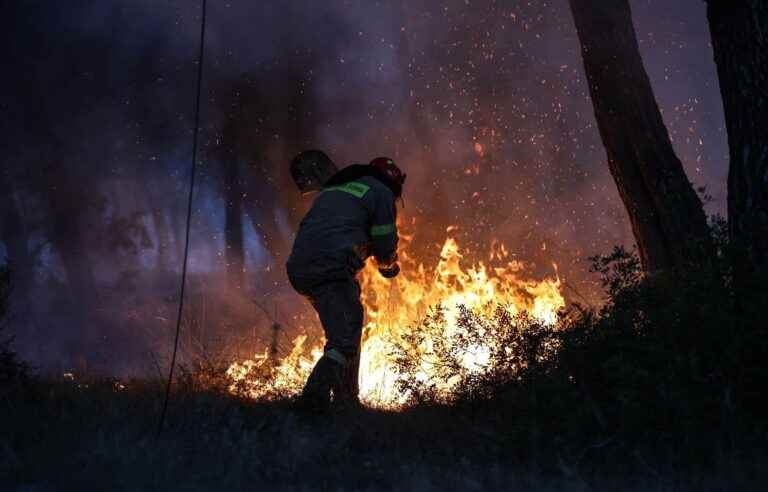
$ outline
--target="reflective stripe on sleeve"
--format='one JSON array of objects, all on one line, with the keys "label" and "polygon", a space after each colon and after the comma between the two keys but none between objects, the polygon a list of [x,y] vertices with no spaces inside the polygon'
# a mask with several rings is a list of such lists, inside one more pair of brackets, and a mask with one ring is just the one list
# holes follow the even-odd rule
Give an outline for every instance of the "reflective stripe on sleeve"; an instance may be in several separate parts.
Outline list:
[{"label": "reflective stripe on sleeve", "polygon": [[332,348],[324,353],[325,356],[335,361],[343,366],[347,366],[349,361],[348,361],[347,357],[342,354],[338,349]]},{"label": "reflective stripe on sleeve", "polygon": [[383,225],[376,225],[372,226],[371,231],[370,230],[372,236],[384,236],[395,232],[395,224],[385,224]]},{"label": "reflective stripe on sleeve", "polygon": [[352,181],[341,185],[328,187],[323,189],[323,192],[330,191],[342,191],[350,194],[358,198],[363,198],[364,195],[369,191],[370,187],[363,183]]}]

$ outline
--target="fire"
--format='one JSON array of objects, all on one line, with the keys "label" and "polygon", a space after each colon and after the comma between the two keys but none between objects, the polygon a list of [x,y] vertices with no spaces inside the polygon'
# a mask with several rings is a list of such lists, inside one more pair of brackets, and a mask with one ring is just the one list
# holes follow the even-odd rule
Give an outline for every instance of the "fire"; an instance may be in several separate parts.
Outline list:
[{"label": "fire", "polygon": [[[370,261],[360,276],[366,320],[363,332],[360,361],[360,400],[369,406],[391,408],[399,408],[407,398],[396,387],[399,375],[393,360],[393,349],[406,343],[404,336],[420,326],[420,322],[437,304],[442,307],[445,320],[441,341],[449,340],[455,334],[460,305],[478,314],[491,316],[500,307],[513,315],[524,311],[546,323],[554,323],[559,309],[565,304],[560,291],[560,280],[556,277],[538,281],[525,279],[523,263],[510,258],[510,253],[503,243],[493,242],[487,261],[468,262],[456,239],[449,237],[444,242],[438,263],[434,269],[429,269],[408,254],[407,245],[412,238],[401,236],[401,274],[391,281],[380,276]],[[256,398],[268,398],[299,393],[312,368],[322,354],[321,345],[305,351],[306,335],[295,339],[292,353],[274,364],[265,352],[250,360],[233,363],[227,372],[234,382],[230,390]],[[478,373],[488,369],[489,346],[474,347],[461,363],[469,372]],[[422,362],[418,376],[427,382],[434,379],[433,368]],[[434,341],[427,339],[423,346],[409,348],[419,353],[428,354]],[[450,390],[454,382],[434,381],[444,391]]]}]

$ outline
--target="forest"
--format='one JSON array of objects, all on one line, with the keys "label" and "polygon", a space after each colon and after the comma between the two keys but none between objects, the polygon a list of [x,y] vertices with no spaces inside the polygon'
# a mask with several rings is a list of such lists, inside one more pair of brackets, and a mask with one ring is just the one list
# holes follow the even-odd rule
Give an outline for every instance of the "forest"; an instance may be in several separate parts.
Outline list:
[{"label": "forest", "polygon": [[[275,1],[87,0],[73,3],[21,2],[10,6],[2,100],[4,150],[0,167],[0,484],[4,490],[465,490],[762,490],[768,467],[768,414],[764,396],[768,367],[768,341],[763,311],[768,295],[768,5],[762,0],[497,1],[493,0]],[[288,169],[293,158],[307,149],[323,149],[340,169],[387,155],[408,175],[396,211],[398,276],[387,279],[372,257],[355,276],[364,318],[355,368],[355,405],[309,412],[301,390],[328,353],[328,328],[315,300],[298,293],[285,268],[303,219],[327,192],[303,196]]]}]

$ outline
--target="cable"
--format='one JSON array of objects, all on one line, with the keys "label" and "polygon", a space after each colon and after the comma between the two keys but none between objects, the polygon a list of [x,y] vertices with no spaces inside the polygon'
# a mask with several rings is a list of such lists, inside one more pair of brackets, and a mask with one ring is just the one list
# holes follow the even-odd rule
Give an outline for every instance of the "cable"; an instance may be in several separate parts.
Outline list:
[{"label": "cable", "polygon": [[162,412],[158,424],[157,435],[161,435],[165,419],[170,396],[170,392],[177,355],[184,301],[189,249],[191,221],[196,168],[201,99],[201,92],[204,54],[207,0],[202,0],[202,9],[200,41],[198,60],[197,89],[195,108],[195,124],[193,137],[191,171],[186,221],[185,242],[180,290],[180,295],[176,326],[174,345]]}]

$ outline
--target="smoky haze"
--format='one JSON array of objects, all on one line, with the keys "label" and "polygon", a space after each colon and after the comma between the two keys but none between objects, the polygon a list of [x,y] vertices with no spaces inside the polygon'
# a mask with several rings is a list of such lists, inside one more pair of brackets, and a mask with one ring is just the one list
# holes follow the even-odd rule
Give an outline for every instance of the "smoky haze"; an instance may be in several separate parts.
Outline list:
[{"label": "smoky haze", "polygon": [[[273,320],[280,322],[279,349],[312,320],[307,303],[290,291],[282,267],[295,228],[309,202],[300,198],[287,172],[290,157],[307,148],[322,148],[341,166],[384,155],[393,157],[408,173],[403,218],[417,257],[428,263],[436,261],[449,225],[470,259],[481,259],[494,239],[504,242],[516,259],[528,263],[531,276],[554,275],[554,262],[571,299],[598,303],[601,295],[588,271],[587,257],[633,241],[626,216],[610,175],[589,100],[576,34],[566,0],[542,1],[255,2],[209,2],[198,171],[192,222],[189,291],[182,348],[184,358],[200,353],[247,355],[271,342]],[[0,250],[14,271],[13,330],[20,355],[44,370],[127,375],[161,369],[167,363],[178,299],[193,124],[199,5],[192,1],[29,2],[11,7],[16,22],[3,35],[10,53],[2,95],[4,141],[0,182]],[[725,210],[726,138],[703,1],[636,0],[631,3],[642,54],[673,142],[692,183],[707,187],[710,214]]]}]

